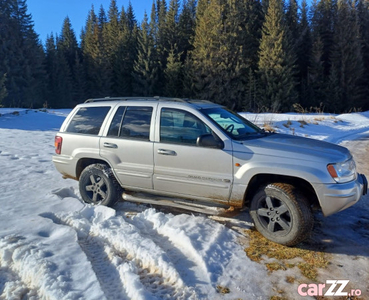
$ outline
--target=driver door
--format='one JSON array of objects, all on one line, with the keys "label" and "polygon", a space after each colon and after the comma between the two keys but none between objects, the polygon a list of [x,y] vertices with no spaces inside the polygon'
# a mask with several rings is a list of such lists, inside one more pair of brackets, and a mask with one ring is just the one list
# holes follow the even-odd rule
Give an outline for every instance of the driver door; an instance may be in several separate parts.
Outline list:
[{"label": "driver door", "polygon": [[160,121],[159,131],[160,141],[154,144],[154,175],[153,182],[155,190],[187,197],[197,197],[215,199],[226,202],[228,201],[233,180],[233,166],[232,149],[220,149],[197,146],[197,138],[202,135],[212,133],[211,129],[202,121],[193,114],[185,110],[162,107],[160,113]]}]

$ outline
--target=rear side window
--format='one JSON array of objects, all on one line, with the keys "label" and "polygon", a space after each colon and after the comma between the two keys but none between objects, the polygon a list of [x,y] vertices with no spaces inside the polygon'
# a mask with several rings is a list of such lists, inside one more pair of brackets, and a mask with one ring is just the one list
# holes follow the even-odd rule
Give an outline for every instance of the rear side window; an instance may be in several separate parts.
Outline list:
[{"label": "rear side window", "polygon": [[108,134],[109,137],[118,137],[134,139],[149,141],[151,119],[153,107],[140,107],[120,107],[117,111],[112,121],[112,123],[109,129]]},{"label": "rear side window", "polygon": [[150,127],[152,112],[152,107],[128,107],[124,116],[121,131],[119,136],[124,137],[145,140],[149,141]]},{"label": "rear side window", "polygon": [[106,116],[110,109],[110,106],[106,107],[84,107],[80,108],[71,121],[66,131],[68,132],[92,135],[98,135],[102,124]]},{"label": "rear side window", "polygon": [[120,107],[119,107],[112,121],[108,132],[108,136],[111,137],[118,137],[120,133],[120,130],[124,113],[125,113],[126,107],[122,106]]}]

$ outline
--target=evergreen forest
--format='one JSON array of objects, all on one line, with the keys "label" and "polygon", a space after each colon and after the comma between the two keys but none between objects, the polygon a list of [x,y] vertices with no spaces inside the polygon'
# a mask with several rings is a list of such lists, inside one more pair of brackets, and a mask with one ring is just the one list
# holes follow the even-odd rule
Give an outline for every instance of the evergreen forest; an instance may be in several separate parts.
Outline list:
[{"label": "evergreen forest", "polygon": [[28,12],[26,0],[0,0],[0,105],[7,107],[44,108],[70,108],[88,98],[126,96],[161,96],[211,100],[239,111],[268,112],[282,112],[298,110],[333,112],[338,113],[354,110],[369,110],[369,0],[315,0],[308,5],[305,0],[231,0],[154,0],[150,11],[141,20],[137,20],[131,3],[126,7],[118,7],[115,0],[111,0],[109,7],[92,8],[86,15],[86,23],[81,33],[74,32],[70,19],[65,17],[60,34],[50,34],[43,44],[34,28],[32,17]]}]

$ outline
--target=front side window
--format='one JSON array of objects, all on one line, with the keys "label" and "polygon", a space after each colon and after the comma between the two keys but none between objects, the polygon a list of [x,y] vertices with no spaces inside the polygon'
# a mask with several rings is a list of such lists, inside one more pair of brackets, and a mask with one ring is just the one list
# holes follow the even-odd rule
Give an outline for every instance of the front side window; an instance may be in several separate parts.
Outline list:
[{"label": "front side window", "polygon": [[163,108],[161,112],[160,125],[160,141],[166,143],[171,143],[191,145],[196,145],[197,138],[202,135],[211,133],[211,129],[199,119],[191,113],[182,110],[167,108]]},{"label": "front side window", "polygon": [[110,105],[105,107],[84,107],[80,108],[71,121],[67,128],[66,132],[85,134],[92,135],[98,135],[102,124],[106,116],[110,109]]},{"label": "front side window", "polygon": [[255,125],[250,122],[239,115],[231,111],[221,107],[216,107],[218,108],[203,109],[200,111],[204,114],[224,132],[233,139],[237,140],[241,140],[251,135],[257,135],[262,133],[262,130]]}]

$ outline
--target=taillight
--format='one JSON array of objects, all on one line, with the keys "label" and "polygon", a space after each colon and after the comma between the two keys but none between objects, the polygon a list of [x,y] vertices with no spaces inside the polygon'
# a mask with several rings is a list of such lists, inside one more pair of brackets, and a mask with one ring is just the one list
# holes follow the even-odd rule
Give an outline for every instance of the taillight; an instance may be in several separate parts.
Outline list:
[{"label": "taillight", "polygon": [[61,154],[62,142],[62,137],[58,136],[55,136],[55,153],[57,154]]}]

